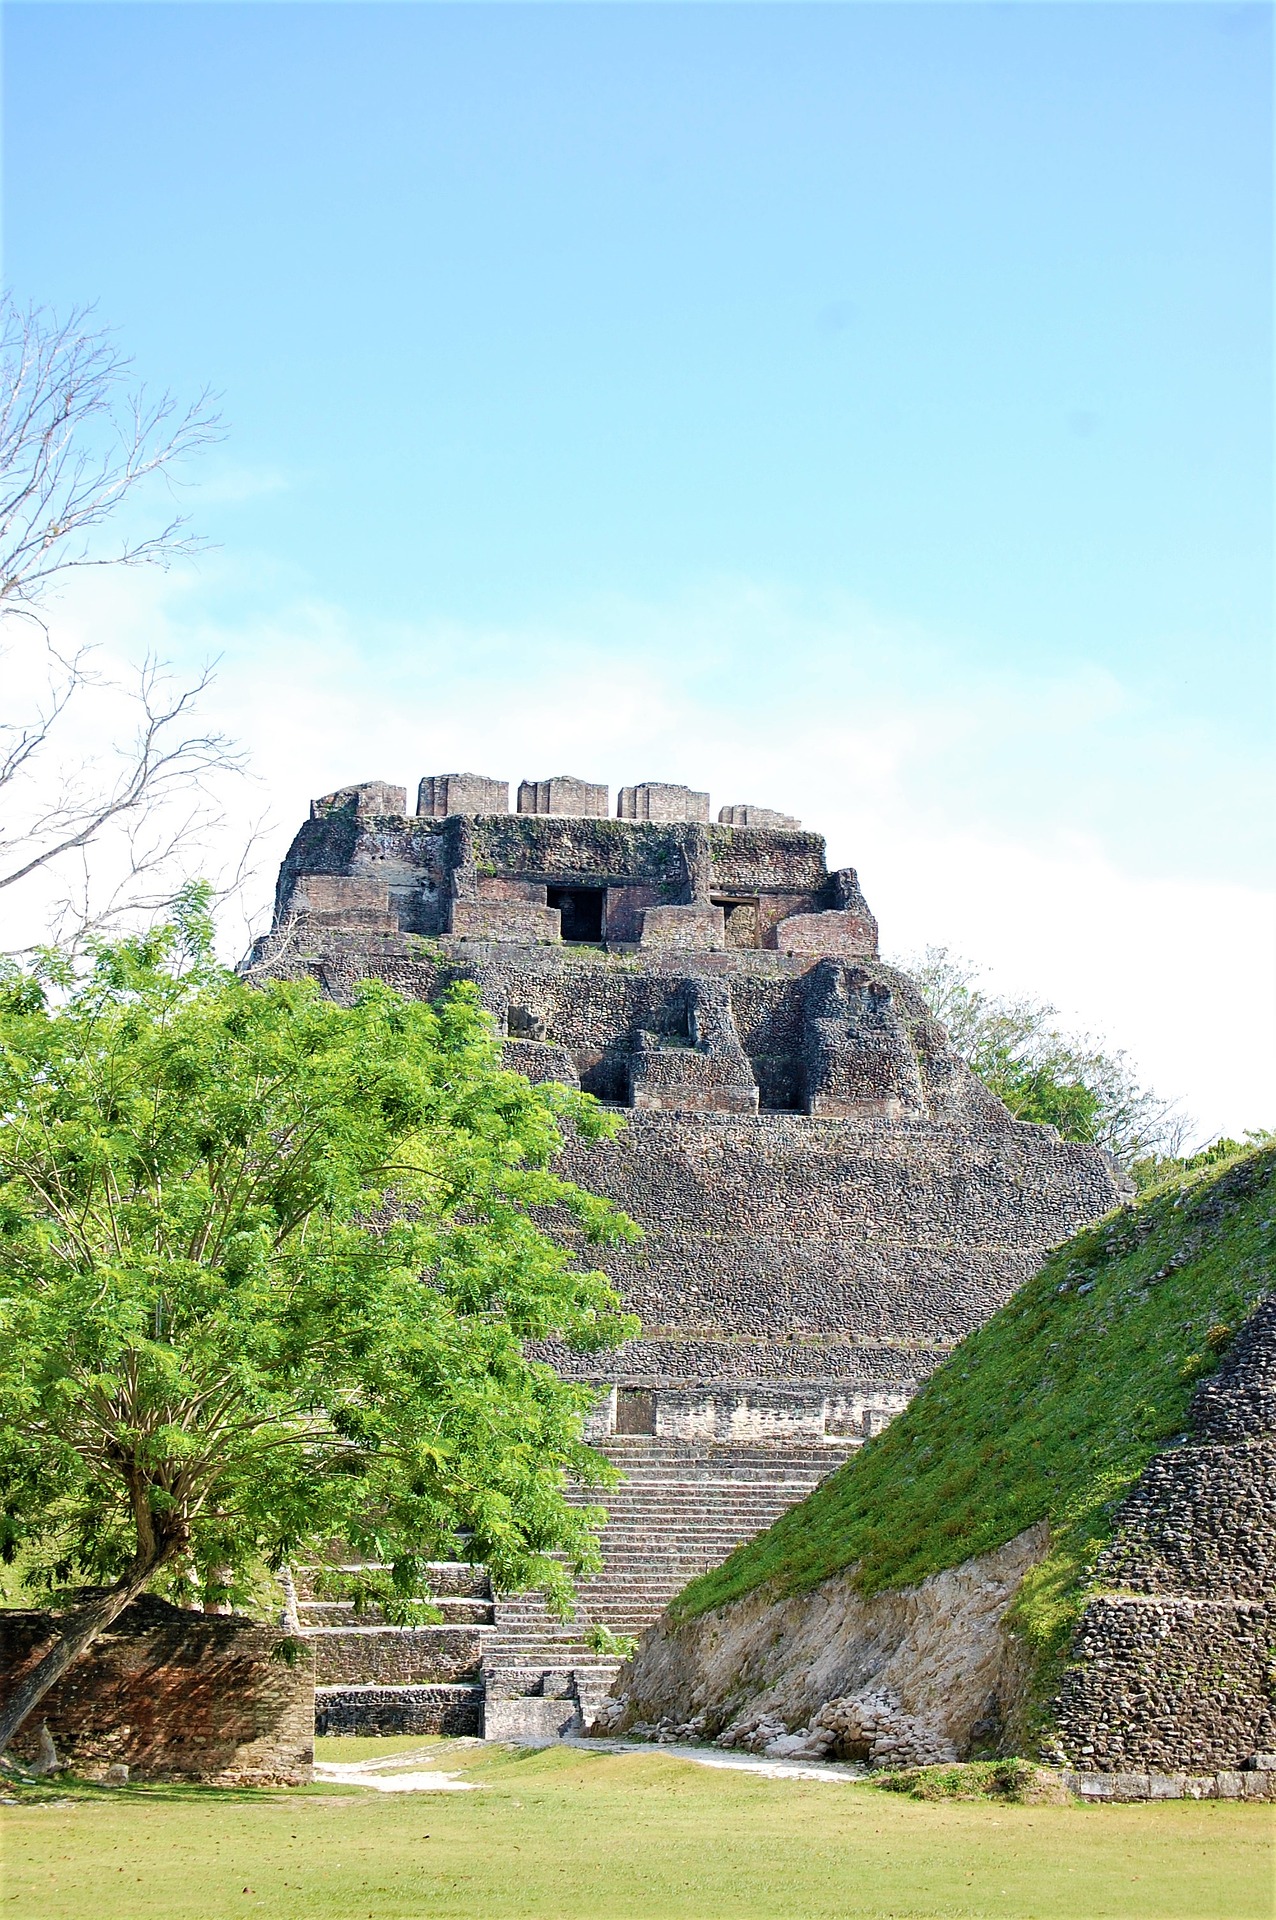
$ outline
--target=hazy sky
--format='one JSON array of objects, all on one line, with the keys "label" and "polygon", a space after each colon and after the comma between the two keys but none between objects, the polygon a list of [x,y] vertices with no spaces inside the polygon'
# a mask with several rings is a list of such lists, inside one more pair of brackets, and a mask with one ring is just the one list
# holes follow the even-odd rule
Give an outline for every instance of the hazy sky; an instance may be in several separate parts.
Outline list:
[{"label": "hazy sky", "polygon": [[517,779],[563,769],[612,782],[665,776],[799,812],[861,876],[893,952],[945,941],[1127,1047],[1163,1091],[1183,1094],[1205,1131],[1274,1122],[1270,828],[1272,606],[1271,10],[1220,5],[48,5],[5,6],[5,277],[24,299],[96,302],[151,381],[220,389],[231,432],[186,501],[218,548],[194,574],[111,583],[67,602],[64,621],[118,648],[221,653],[220,707],[251,745],[278,823],[276,858],[311,795],[343,780],[469,767]]}]

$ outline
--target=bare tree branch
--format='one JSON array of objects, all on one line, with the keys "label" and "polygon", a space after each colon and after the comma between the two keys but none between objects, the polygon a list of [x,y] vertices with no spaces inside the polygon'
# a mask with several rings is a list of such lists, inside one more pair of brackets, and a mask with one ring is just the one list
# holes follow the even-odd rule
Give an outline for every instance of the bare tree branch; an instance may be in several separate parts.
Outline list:
[{"label": "bare tree branch", "polygon": [[[56,583],[86,566],[168,564],[198,548],[181,516],[166,515],[155,530],[113,532],[112,523],[134,494],[158,479],[172,485],[178,464],[221,436],[220,424],[207,391],[183,410],[170,396],[130,389],[131,367],[109,332],[92,324],[91,309],[77,309],[64,320],[0,295],[0,657],[5,695],[0,717],[0,904],[11,953],[23,953],[50,936],[66,946],[166,911],[184,882],[216,865],[213,844],[226,819],[222,797],[227,776],[244,773],[243,757],[227,736],[202,722],[198,710],[213,677],[209,666],[182,682],[153,655],[125,671],[104,668],[94,647],[59,648],[45,624],[46,601]],[[213,880],[219,894],[237,891],[246,879],[247,852],[235,875]]]},{"label": "bare tree branch", "polygon": [[185,533],[186,516],[175,515],[154,532],[121,538],[101,550],[92,538],[143,483],[160,475],[172,483],[174,469],[184,458],[222,437],[213,395],[206,389],[184,410],[168,393],[150,397],[143,386],[127,391],[132,366],[107,330],[91,327],[91,309],[75,308],[63,322],[37,306],[22,310],[8,293],[0,297],[0,610],[40,619],[43,598],[57,576],[89,566],[167,564],[200,545]]}]

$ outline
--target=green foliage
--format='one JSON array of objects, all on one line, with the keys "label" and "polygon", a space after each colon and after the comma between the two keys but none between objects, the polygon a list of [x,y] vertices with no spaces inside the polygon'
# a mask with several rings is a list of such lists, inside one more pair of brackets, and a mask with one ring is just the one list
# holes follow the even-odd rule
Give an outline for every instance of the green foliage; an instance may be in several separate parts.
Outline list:
[{"label": "green foliage", "polygon": [[1222,1135],[1200,1151],[1185,1157],[1152,1153],[1135,1160],[1128,1170],[1137,1190],[1142,1193],[1162,1184],[1222,1163],[1276,1139],[1276,1132],[1265,1129],[1246,1131],[1241,1141]]},{"label": "green foliage", "polygon": [[571,1605],[571,1578],[596,1566],[598,1512],[565,1501],[564,1476],[604,1485],[612,1470],[580,1437],[590,1391],[527,1357],[526,1342],[555,1338],[582,1352],[612,1344],[634,1331],[604,1275],[581,1267],[574,1248],[638,1235],[626,1217],[551,1171],[565,1126],[602,1138],[616,1123],[588,1098],[501,1071],[499,1043],[471,985],[460,985],[434,1007],[405,1000],[370,980],[342,1007],[305,982],[251,987],[212,963],[206,894],[192,890],[174,926],[96,949],[88,976],[76,979],[55,954],[0,976],[0,1553],[45,1589],[114,1582],[149,1561],[158,1590],[250,1601],[266,1569],[339,1543],[378,1567],[375,1597],[391,1619],[417,1618],[429,1561],[460,1551],[487,1562],[502,1587],[541,1586],[560,1611]]},{"label": "green foliage", "polygon": [[863,1593],[903,1587],[998,1547],[1040,1521],[1049,1526],[1049,1550],[1025,1581],[1013,1615],[1043,1673],[1059,1654],[1081,1607],[1095,1557],[1111,1533],[1113,1512],[1156,1451],[1184,1428],[1193,1387],[1217,1363],[1229,1337],[1276,1278],[1276,1146],[1270,1146],[1125,1207],[1066,1242],[990,1321],[960,1344],[889,1427],[773,1526],[692,1583],[672,1603],[675,1617],[690,1618],[768,1585],[778,1596],[804,1592],[834,1573],[851,1568]]},{"label": "green foliage", "polygon": [[638,1641],[636,1636],[615,1633],[603,1623],[596,1623],[590,1627],[585,1635],[586,1643],[592,1651],[601,1657],[613,1657],[625,1660],[630,1659],[637,1649]]},{"label": "green foliage", "polygon": [[988,994],[977,984],[980,969],[940,948],[929,948],[920,960],[906,963],[937,1019],[943,1023],[957,1052],[1018,1119],[1054,1126],[1064,1138],[1102,1146],[1126,1169],[1166,1150],[1177,1151],[1186,1123],[1171,1104],[1139,1086],[1125,1053],[1109,1051],[1088,1036],[1069,1035],[1057,1025],[1057,1008],[1028,998],[1006,999]]},{"label": "green foliage", "polygon": [[1067,1798],[1058,1787],[1053,1789],[1033,1764],[1016,1758],[942,1766],[917,1767],[873,1775],[871,1783],[875,1788],[924,1801],[957,1800],[988,1800],[1021,1804],[1032,1803],[1044,1796]]}]

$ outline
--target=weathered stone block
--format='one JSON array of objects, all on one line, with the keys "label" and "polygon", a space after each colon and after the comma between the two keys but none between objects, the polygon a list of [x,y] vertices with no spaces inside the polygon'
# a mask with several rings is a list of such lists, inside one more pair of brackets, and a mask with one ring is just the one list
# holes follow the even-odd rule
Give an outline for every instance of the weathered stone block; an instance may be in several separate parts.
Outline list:
[{"label": "weathered stone block", "polygon": [[[314,1674],[310,1649],[279,1630],[244,1617],[193,1613],[147,1596],[132,1604],[47,1695],[37,1717],[46,1719],[61,1757],[77,1771],[93,1774],[112,1764],[127,1765],[133,1778],[198,1780],[221,1785],[308,1781],[313,1760]],[[37,1612],[0,1610],[0,1672],[7,1692],[51,1644],[57,1617]],[[21,1755],[33,1754],[37,1729],[30,1722],[13,1743]]]},{"label": "weathered stone block", "polygon": [[477,879],[477,899],[484,901],[517,901],[544,907],[547,903],[547,885],[543,883],[499,876],[479,875]]},{"label": "weathered stone block", "polygon": [[618,801],[618,818],[661,823],[685,822],[709,822],[709,794],[682,785],[659,782],[644,782],[620,790]]},{"label": "weathered stone block", "polygon": [[452,814],[507,814],[509,810],[509,782],[470,773],[425,775],[418,785],[417,816],[440,819]]},{"label": "weathered stone block", "polygon": [[301,877],[293,893],[291,904],[293,912],[319,925],[353,927],[368,931],[399,931],[398,914],[392,910],[389,888],[385,881],[373,876],[309,874]]},{"label": "weathered stone block", "polygon": [[851,911],[830,910],[823,912],[797,914],[781,921],[775,926],[775,945],[780,953],[806,956],[871,957],[877,952],[877,931],[874,921]]},{"label": "weathered stone block", "polygon": [[580,1730],[579,1707],[574,1699],[548,1698],[538,1695],[526,1695],[485,1701],[483,1737],[488,1740],[527,1744],[552,1743],[566,1734]]},{"label": "weathered stone block", "polygon": [[453,901],[451,916],[451,932],[457,936],[472,939],[505,941],[523,943],[557,943],[561,937],[561,917],[558,909],[518,901]]},{"label": "weathered stone block", "polygon": [[751,1077],[745,1078],[735,1060],[723,1060],[690,1047],[666,1047],[636,1054],[630,1063],[630,1104],[637,1110],[675,1110],[747,1114],[758,1111],[758,1089]]},{"label": "weathered stone block", "polygon": [[640,948],[695,952],[725,951],[726,943],[724,912],[721,906],[698,904],[649,907],[642,914],[639,942]]},{"label": "weathered stone block", "polygon": [[574,1060],[568,1049],[549,1043],[521,1038],[510,1038],[505,1041],[503,1049],[503,1065],[507,1070],[521,1074],[533,1084],[552,1082],[579,1088],[579,1074]]},{"label": "weathered stone block", "polygon": [[517,808],[518,814],[553,815],[576,817],[607,817],[609,810],[609,795],[607,786],[588,782],[571,775],[559,775],[540,781],[523,781],[518,788]]},{"label": "weathered stone block", "polygon": [[799,819],[782,812],[745,803],[737,803],[724,806],[718,811],[718,824],[747,828],[784,829],[798,829],[801,824]]},{"label": "weathered stone block", "polygon": [[316,820],[338,813],[350,813],[359,818],[392,817],[406,817],[407,792],[405,788],[377,781],[350,785],[311,801],[310,818]]}]

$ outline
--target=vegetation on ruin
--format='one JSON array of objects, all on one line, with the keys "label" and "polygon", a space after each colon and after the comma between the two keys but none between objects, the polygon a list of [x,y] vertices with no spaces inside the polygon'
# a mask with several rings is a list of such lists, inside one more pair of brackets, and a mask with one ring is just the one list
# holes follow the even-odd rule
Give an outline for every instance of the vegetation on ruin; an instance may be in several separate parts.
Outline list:
[{"label": "vegetation on ruin", "polygon": [[926,1802],[863,1783],[780,1779],[700,1766],[659,1751],[518,1750],[406,1740],[320,1740],[318,1758],[345,1763],[383,1754],[390,1767],[448,1770],[476,1790],[383,1794],[344,1784],[276,1792],[139,1785],[116,1790],[59,1783],[1,1809],[6,1901],[12,1911],[53,1920],[218,1920],[265,1913],[273,1920],[614,1920],[937,1920],[1202,1920],[1269,1920],[1271,1901],[1271,1806],[1185,1801],[1110,1806],[1017,1804],[1011,1799]]},{"label": "vegetation on ruin", "polygon": [[616,1124],[588,1098],[501,1071],[499,1040],[473,986],[463,983],[431,1007],[366,980],[346,1007],[324,998],[312,982],[247,983],[213,963],[205,894],[193,889],[173,926],[98,948],[82,976],[57,957],[0,975],[0,1555],[21,1561],[27,1588],[72,1600],[61,1640],[0,1713],[0,1748],[46,1688],[136,1594],[149,1589],[180,1601],[251,1603],[265,1571],[339,1543],[376,1569],[363,1583],[391,1620],[419,1618],[428,1562],[465,1548],[509,1591],[538,1585],[559,1610],[570,1605],[573,1575],[594,1570],[601,1511],[567,1503],[563,1478],[606,1485],[615,1471],[580,1438],[591,1390],[526,1357],[524,1342],[554,1336],[581,1352],[615,1343],[634,1329],[608,1281],[545,1231],[546,1209],[580,1241],[603,1244],[638,1233],[624,1215],[550,1171],[566,1127],[599,1139]]},{"label": "vegetation on ruin", "polygon": [[991,1760],[943,1765],[921,1766],[873,1774],[872,1783],[878,1789],[924,1801],[990,1801],[1020,1805],[1037,1804],[1065,1804],[1071,1797],[1060,1774],[1041,1769],[1024,1760],[1010,1757]]},{"label": "vegetation on ruin", "polygon": [[1025,1580],[1011,1617],[1030,1648],[1043,1693],[1085,1599],[1096,1556],[1112,1532],[1114,1511],[1155,1453],[1186,1428],[1191,1397],[1199,1380],[1214,1369],[1235,1330],[1276,1279],[1276,1147],[1268,1144],[1161,1185],[1065,1242],[993,1318],[959,1345],[897,1418],[809,1497],[688,1587],[673,1603],[674,1616],[689,1618],[766,1588],[777,1596],[802,1593],[832,1574],[851,1568],[863,1593],[905,1587],[998,1547],[1040,1521],[1049,1522],[1050,1550]]}]

